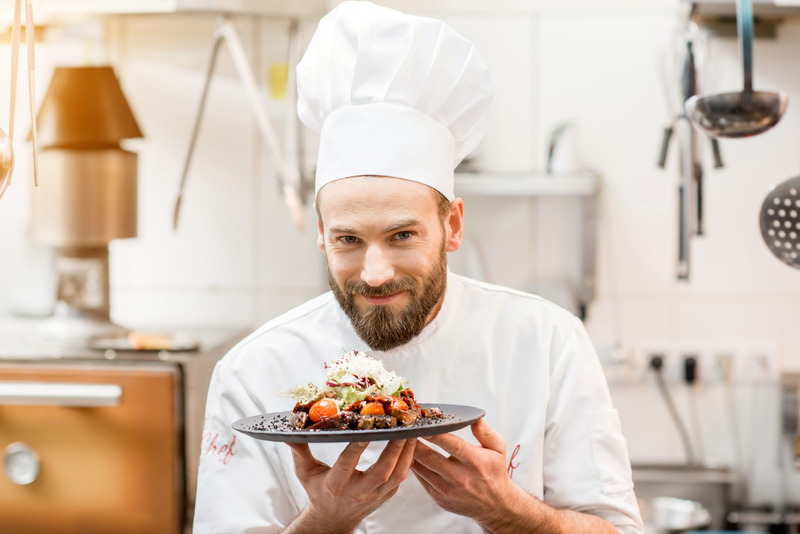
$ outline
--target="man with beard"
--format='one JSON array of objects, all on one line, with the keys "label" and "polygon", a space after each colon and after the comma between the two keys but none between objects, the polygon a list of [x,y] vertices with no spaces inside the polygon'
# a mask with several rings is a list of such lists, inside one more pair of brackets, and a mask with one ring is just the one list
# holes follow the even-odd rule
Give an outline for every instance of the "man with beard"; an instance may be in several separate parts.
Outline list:
[{"label": "man with beard", "polygon": [[[539,297],[471,280],[448,271],[446,254],[459,248],[463,233],[464,202],[453,194],[453,168],[481,139],[490,92],[489,73],[471,43],[439,21],[403,14],[365,2],[344,2],[323,18],[298,69],[299,117],[321,135],[316,182],[319,247],[325,255],[331,291],[273,320],[246,338],[217,364],[209,391],[194,524],[194,534],[239,532],[478,533],[642,533],[642,526],[634,495],[627,451],[597,357],[578,318]],[[229,424],[246,416],[291,409],[293,405],[275,394],[298,383],[314,382],[341,350],[367,350],[387,368],[408,379],[420,402],[473,405],[485,409],[487,416],[463,431],[427,438],[368,443],[279,444],[234,435]]]}]

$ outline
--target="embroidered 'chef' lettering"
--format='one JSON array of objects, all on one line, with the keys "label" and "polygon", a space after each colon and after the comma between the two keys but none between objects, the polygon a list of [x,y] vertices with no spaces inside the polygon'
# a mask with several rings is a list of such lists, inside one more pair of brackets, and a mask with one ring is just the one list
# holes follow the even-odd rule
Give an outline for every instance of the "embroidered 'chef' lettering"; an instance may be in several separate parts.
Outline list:
[{"label": "embroidered 'chef' lettering", "polygon": [[232,436],[230,443],[225,442],[224,438],[220,437],[220,433],[210,429],[206,420],[206,426],[202,437],[201,456],[213,456],[220,460],[223,464],[227,464],[232,456],[236,454],[234,447],[236,443],[236,435]]},{"label": "embroidered 'chef' lettering", "polygon": [[519,462],[514,463],[514,461],[520,450],[520,446],[521,445],[517,444],[514,449],[510,458],[507,469],[509,478],[513,478],[513,474],[516,469],[519,465]]}]

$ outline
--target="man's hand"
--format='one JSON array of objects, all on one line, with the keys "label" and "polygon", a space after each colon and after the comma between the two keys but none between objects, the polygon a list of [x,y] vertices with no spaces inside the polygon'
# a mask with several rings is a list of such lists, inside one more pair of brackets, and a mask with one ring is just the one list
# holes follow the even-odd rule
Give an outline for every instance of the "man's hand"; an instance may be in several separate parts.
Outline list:
[{"label": "man's hand", "polygon": [[498,504],[510,498],[516,498],[520,491],[507,475],[505,439],[494,431],[483,418],[472,425],[472,432],[482,447],[472,445],[452,434],[443,434],[426,439],[451,455],[447,458],[422,443],[418,443],[414,456],[413,471],[430,496],[444,509],[457,514],[471,517],[483,523],[482,519],[491,515],[497,510]]},{"label": "man's hand", "polygon": [[400,483],[405,479],[412,463],[416,440],[389,441],[376,463],[363,472],[356,469],[359,460],[368,443],[349,443],[331,468],[313,457],[307,444],[290,444],[297,476],[309,496],[309,505],[285,532],[333,533],[352,532],[363,519],[396,493]]},{"label": "man's hand", "polygon": [[429,495],[444,509],[457,514],[473,518],[487,531],[495,534],[506,533],[534,532],[542,534],[579,533],[618,533],[610,523],[598,517],[567,510],[558,510],[527,494],[512,482],[507,473],[505,440],[489,426],[485,420],[481,419],[472,425],[471,430],[481,446],[475,446],[451,434],[445,434],[426,439],[441,448],[451,456],[445,457],[422,443],[418,443],[414,455],[413,471]]}]

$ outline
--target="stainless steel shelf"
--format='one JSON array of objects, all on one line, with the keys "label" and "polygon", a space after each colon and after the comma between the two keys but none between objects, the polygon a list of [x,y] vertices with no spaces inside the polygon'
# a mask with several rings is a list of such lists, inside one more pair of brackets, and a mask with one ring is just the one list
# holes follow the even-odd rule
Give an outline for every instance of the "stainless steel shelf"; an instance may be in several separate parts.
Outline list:
[{"label": "stainless steel shelf", "polygon": [[590,197],[596,193],[599,185],[599,178],[594,172],[586,172],[571,174],[519,173],[456,173],[455,180],[455,193],[459,196],[555,196]]},{"label": "stainless steel shelf", "polygon": [[574,242],[577,243],[577,263],[573,264],[575,270],[570,269],[565,273],[577,299],[578,314],[584,318],[588,306],[595,296],[596,246],[596,232],[597,206],[600,183],[599,174],[589,171],[579,173],[563,174],[529,173],[455,173],[455,194],[461,197],[506,198],[569,199],[571,203],[578,203],[580,211],[580,234]]}]

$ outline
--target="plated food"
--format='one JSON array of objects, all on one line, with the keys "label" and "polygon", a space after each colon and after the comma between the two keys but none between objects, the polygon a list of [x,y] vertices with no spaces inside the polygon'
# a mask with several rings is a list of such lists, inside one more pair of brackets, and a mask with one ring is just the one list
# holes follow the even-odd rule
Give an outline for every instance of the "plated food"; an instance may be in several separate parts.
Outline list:
[{"label": "plated food", "polygon": [[233,429],[258,440],[289,443],[323,443],[409,439],[453,432],[472,424],[486,415],[483,409],[453,404],[418,404],[404,378],[386,370],[381,362],[360,351],[345,352],[338,360],[327,364],[324,384],[318,387],[312,383],[300,385],[278,394],[294,399],[296,403],[292,411],[273,412],[246,417],[231,424]]},{"label": "plated food", "polygon": [[296,400],[296,404],[289,417],[290,426],[298,430],[335,430],[374,430],[413,426],[436,419],[448,417],[437,407],[422,408],[416,401],[412,390],[406,387],[407,381],[393,372],[387,371],[381,362],[360,351],[354,350],[345,353],[338,359],[326,365],[325,385],[318,387],[312,383],[304,384],[279,394]]}]

